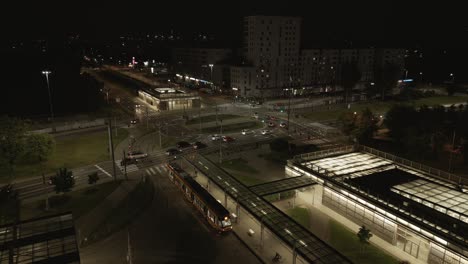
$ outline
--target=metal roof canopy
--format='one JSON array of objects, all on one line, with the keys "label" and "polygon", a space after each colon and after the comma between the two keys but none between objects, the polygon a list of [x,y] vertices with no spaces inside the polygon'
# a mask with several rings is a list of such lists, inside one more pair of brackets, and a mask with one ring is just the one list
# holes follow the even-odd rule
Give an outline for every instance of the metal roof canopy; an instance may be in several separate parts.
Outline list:
[{"label": "metal roof canopy", "polygon": [[272,205],[264,199],[253,192],[247,187],[223,170],[201,155],[197,155],[193,160],[186,160],[201,171],[248,211],[260,222],[261,222],[287,244],[291,247],[306,260],[312,263],[352,263],[352,262],[298,223]]},{"label": "metal roof canopy", "polygon": [[80,263],[80,258],[75,233],[74,223],[71,213],[65,213],[22,221],[15,224],[11,224],[0,226],[0,263]]},{"label": "metal roof canopy", "polygon": [[251,191],[260,196],[264,196],[283,192],[297,189],[317,184],[317,182],[313,181],[310,177],[300,176],[296,176],[298,177],[293,177],[274,181],[260,184],[248,187]]}]

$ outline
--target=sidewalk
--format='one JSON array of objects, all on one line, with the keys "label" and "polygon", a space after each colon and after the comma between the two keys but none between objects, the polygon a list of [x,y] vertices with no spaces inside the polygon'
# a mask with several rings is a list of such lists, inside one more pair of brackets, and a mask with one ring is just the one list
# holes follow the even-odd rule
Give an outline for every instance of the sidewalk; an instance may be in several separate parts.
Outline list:
[{"label": "sidewalk", "polygon": [[110,213],[113,210],[125,199],[132,190],[136,187],[140,180],[134,179],[126,181],[122,181],[122,183],[108,196],[93,209],[85,215],[75,221],[75,224],[78,236],[77,240],[79,245],[84,241],[86,241],[88,236],[99,226]]}]

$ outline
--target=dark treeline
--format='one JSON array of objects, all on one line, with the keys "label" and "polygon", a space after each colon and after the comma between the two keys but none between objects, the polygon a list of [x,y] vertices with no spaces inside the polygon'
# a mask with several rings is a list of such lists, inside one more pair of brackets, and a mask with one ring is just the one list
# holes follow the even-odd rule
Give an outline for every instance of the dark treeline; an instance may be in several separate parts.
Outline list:
[{"label": "dark treeline", "polygon": [[54,112],[56,116],[67,114],[94,111],[99,107],[101,99],[100,91],[101,85],[89,75],[80,73],[83,58],[81,49],[79,44],[71,40],[65,39],[56,39],[48,42],[44,48],[19,48],[0,51],[0,55],[4,62],[0,67],[2,93],[0,107],[0,113],[23,117],[30,117],[49,116],[49,99],[46,78],[41,71],[50,70],[49,80]]}]

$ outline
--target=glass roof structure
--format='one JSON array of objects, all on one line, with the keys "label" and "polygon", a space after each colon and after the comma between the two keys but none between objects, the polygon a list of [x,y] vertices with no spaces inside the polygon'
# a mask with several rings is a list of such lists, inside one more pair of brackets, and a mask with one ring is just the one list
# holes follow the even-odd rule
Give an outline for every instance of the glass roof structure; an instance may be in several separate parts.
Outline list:
[{"label": "glass roof structure", "polygon": [[[464,248],[468,248],[468,195],[461,185],[411,167],[385,158],[366,151],[356,151],[351,153],[344,148],[327,150],[328,154],[324,152],[303,154],[288,162],[290,167],[308,175],[321,183],[327,182],[352,197],[361,197],[367,203],[380,207],[380,211],[386,214],[391,218],[405,219],[398,222],[428,237],[433,237],[438,243],[447,244],[446,238],[454,245]],[[406,179],[397,179],[397,177],[405,177],[399,171],[409,174]],[[379,175],[384,177],[382,181],[372,179]],[[414,201],[414,205],[404,203],[408,200]]]},{"label": "glass roof structure", "polygon": [[5,225],[0,227],[0,263],[80,263],[79,253],[77,243],[75,236],[75,230],[72,215],[69,213],[52,216],[49,216],[30,220],[22,221],[15,225]]},{"label": "glass roof structure", "polygon": [[261,197],[223,170],[201,155],[197,155],[192,159],[185,159],[193,165],[234,199],[260,222],[262,223],[289,246],[296,249],[297,253],[308,262],[319,264],[324,263],[334,264],[341,263],[353,263],[309,231]]},{"label": "glass roof structure", "polygon": [[371,174],[379,171],[388,169],[393,163],[389,161],[370,154],[358,152],[353,152],[355,153],[351,153],[339,156],[332,157],[315,160],[303,163],[303,164],[309,168],[317,166],[328,171],[333,173],[334,176],[338,176],[345,175],[352,178]]},{"label": "glass roof structure", "polygon": [[260,196],[263,196],[282,192],[301,188],[316,184],[318,183],[314,181],[309,177],[303,176],[299,176],[297,177],[293,177],[279,180],[251,186],[249,188],[251,191]]},{"label": "glass roof structure", "polygon": [[419,203],[462,221],[468,224],[468,194],[449,188],[445,186],[433,183],[423,179],[413,181],[391,187],[391,191],[392,191]]}]

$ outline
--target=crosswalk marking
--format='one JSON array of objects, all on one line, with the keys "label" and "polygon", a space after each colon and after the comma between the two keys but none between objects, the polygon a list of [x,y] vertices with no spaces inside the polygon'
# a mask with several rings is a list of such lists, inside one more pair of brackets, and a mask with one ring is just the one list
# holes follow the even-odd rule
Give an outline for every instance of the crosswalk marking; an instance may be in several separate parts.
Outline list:
[{"label": "crosswalk marking", "polygon": [[160,173],[162,173],[161,169],[158,167],[156,167],[156,170]]},{"label": "crosswalk marking", "polygon": [[149,169],[151,173],[151,174],[155,174],[155,172],[153,168],[149,168]]},{"label": "crosswalk marking", "polygon": [[96,163],[95,167],[99,169],[101,171],[106,175],[110,177],[111,177],[113,176],[98,165]]},{"label": "crosswalk marking", "polygon": [[[139,170],[138,166],[134,164],[131,164],[126,166],[126,172],[128,173],[132,172],[137,171]],[[121,165],[121,160],[116,160],[115,162],[116,164],[123,173],[125,171],[125,167]]]}]

